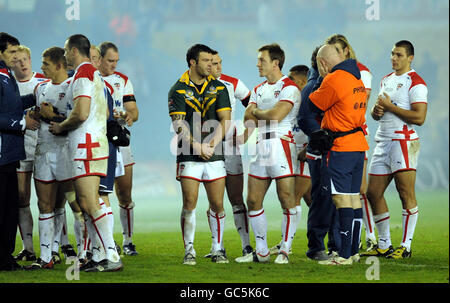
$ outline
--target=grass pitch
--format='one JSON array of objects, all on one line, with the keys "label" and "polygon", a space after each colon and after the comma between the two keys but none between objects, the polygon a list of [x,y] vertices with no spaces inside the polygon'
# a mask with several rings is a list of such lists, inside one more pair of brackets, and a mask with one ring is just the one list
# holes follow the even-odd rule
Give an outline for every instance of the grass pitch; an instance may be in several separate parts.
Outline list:
[{"label": "grass pitch", "polygon": [[[201,256],[208,253],[210,248],[210,235],[206,218],[206,198],[200,198],[197,209],[197,230],[195,240],[195,246],[197,254],[197,266],[182,265],[184,251],[179,224],[179,217],[181,206],[179,199],[153,200],[149,199],[138,201],[135,210],[135,235],[133,236],[139,255],[133,257],[123,256],[124,270],[116,273],[79,273],[79,276],[74,275],[72,264],[65,264],[65,260],[53,270],[5,272],[0,272],[0,283],[139,283],[449,283],[449,192],[418,193],[419,209],[419,218],[414,237],[412,249],[412,258],[404,260],[371,259],[368,265],[363,257],[360,263],[349,266],[322,266],[304,256],[307,249],[306,230],[307,206],[303,204],[302,219],[293,244],[293,252],[288,265],[277,265],[273,263],[274,256],[269,264],[238,264],[233,260],[241,254],[240,239],[234,227],[231,208],[227,202],[226,209],[227,217],[224,235],[225,244],[230,264],[215,264]],[[264,201],[269,224],[268,241],[270,247],[279,242],[281,235],[281,210],[275,196],[270,196]],[[402,234],[401,212],[400,201],[394,193],[387,198],[390,208],[392,241],[394,246],[399,245]],[[116,214],[115,231],[115,238],[118,243],[122,242],[120,220]],[[37,255],[39,247],[37,225],[35,224],[34,239]],[[71,232],[73,219],[67,206],[69,232]],[[18,236],[15,253],[19,252],[23,246]],[[72,232],[69,237],[71,243],[76,243]],[[113,210],[118,214],[117,204],[113,201]],[[254,243],[252,232],[250,241]]]}]

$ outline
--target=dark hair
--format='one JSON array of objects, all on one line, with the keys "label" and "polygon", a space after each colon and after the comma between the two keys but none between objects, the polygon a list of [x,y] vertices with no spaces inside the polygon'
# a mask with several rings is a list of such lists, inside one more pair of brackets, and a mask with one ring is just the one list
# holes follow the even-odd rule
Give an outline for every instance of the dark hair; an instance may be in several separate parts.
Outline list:
[{"label": "dark hair", "polygon": [[309,68],[305,65],[294,65],[289,71],[296,74],[301,75],[306,77],[309,70]]},{"label": "dark hair", "polygon": [[52,63],[56,64],[61,63],[62,63],[65,69],[67,69],[67,64],[66,59],[64,55],[65,52],[63,48],[57,47],[50,47],[43,52],[42,56],[44,57],[48,57]]},{"label": "dark hair", "polygon": [[414,47],[412,43],[410,41],[406,40],[402,40],[395,43],[395,47],[401,47],[405,48],[406,54],[408,56],[414,55]]},{"label": "dark hair", "polygon": [[2,53],[7,49],[8,45],[8,44],[16,46],[16,45],[20,45],[20,43],[18,39],[14,37],[9,34],[4,32],[0,32],[0,52],[2,52]]},{"label": "dark hair", "polygon": [[117,47],[114,43],[107,41],[103,42],[98,46],[98,47],[100,54],[101,57],[104,57],[106,54],[108,50],[112,48],[115,52],[118,52],[118,48]]},{"label": "dark hair", "polygon": [[193,59],[197,62],[199,57],[199,53],[202,52],[204,52],[212,54],[212,52],[213,50],[207,46],[202,44],[196,44],[194,45],[188,49],[186,56],[186,60],[189,68],[190,66],[190,60]]},{"label": "dark hair", "polygon": [[315,69],[318,69],[317,64],[317,56],[319,49],[323,46],[321,45],[319,46],[317,46],[314,50],[311,57],[311,67]]},{"label": "dark hair", "polygon": [[68,48],[70,49],[74,47],[79,51],[81,55],[86,57],[90,57],[90,42],[87,37],[81,34],[77,34],[70,36],[68,39]]},{"label": "dark hair", "polygon": [[264,51],[268,51],[269,52],[269,56],[272,61],[274,60],[278,60],[279,62],[279,64],[278,65],[280,70],[281,70],[284,64],[285,58],[285,54],[284,52],[278,44],[274,43],[272,44],[266,45],[261,47],[258,51],[260,52]]}]

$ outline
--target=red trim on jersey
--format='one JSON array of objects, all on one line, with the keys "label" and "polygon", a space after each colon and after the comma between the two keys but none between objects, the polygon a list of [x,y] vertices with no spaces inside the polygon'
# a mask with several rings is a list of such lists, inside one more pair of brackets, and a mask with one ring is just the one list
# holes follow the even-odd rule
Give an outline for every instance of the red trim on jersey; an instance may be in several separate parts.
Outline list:
[{"label": "red trim on jersey", "polygon": [[104,81],[106,86],[109,90],[109,92],[111,95],[111,97],[114,93],[114,90],[112,86],[106,81]]},{"label": "red trim on jersey", "polygon": [[263,82],[254,87],[254,89],[253,89],[256,94],[257,87],[258,88],[264,84],[267,83],[267,80]]},{"label": "red trim on jersey", "polygon": [[282,88],[283,89],[289,86],[294,86],[298,88],[300,90],[296,83],[288,77],[285,78],[281,80],[285,83],[284,84]]},{"label": "red trim on jersey", "polygon": [[358,61],[357,60],[357,65],[359,70],[362,71],[366,71],[370,73],[370,71],[365,65]]},{"label": "red trim on jersey", "polygon": [[35,78],[46,78],[43,74],[36,72],[34,75]]},{"label": "red trim on jersey", "polygon": [[223,74],[219,77],[219,80],[223,80],[229,82],[230,84],[231,82],[234,88],[234,91],[236,91],[237,85],[239,81],[239,79]]},{"label": "red trim on jersey", "polygon": [[424,80],[414,71],[411,72],[407,74],[411,77],[412,82],[410,87],[409,90],[411,90],[411,88],[417,85],[422,84],[426,86],[427,86]]},{"label": "red trim on jersey", "polygon": [[113,73],[119,76],[125,80],[124,86],[125,86],[128,80],[128,77],[124,74],[116,71]]},{"label": "red trim on jersey", "polygon": [[418,102],[412,102],[409,104],[420,104],[418,103],[428,104],[428,102],[420,101],[416,101]]},{"label": "red trim on jersey", "polygon": [[81,95],[76,97],[72,100],[74,101],[79,98],[83,97],[87,98],[92,99],[91,96],[83,95]]},{"label": "red trim on jersey", "polygon": [[39,221],[43,221],[51,219],[55,217],[54,214],[53,216],[46,218],[41,218],[39,215],[39,219],[38,217]]},{"label": "red trim on jersey", "polygon": [[94,77],[94,72],[98,70],[91,64],[89,62],[88,64],[84,64],[81,66],[80,67],[77,72],[74,76],[74,81],[81,78],[87,78],[91,81],[93,81]]}]

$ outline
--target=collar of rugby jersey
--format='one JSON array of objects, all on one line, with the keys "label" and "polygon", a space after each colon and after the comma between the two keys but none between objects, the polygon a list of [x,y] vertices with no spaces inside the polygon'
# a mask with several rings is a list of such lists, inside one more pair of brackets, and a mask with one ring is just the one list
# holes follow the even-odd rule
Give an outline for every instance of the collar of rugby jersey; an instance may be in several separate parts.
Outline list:
[{"label": "collar of rugby jersey", "polygon": [[[185,83],[185,84],[195,88],[198,91],[197,87],[192,83],[189,77],[189,70],[185,71],[179,80],[179,82]],[[210,81],[215,80],[215,78],[211,75],[209,75],[206,79],[202,87],[201,91],[197,92],[200,94],[202,94]]]}]

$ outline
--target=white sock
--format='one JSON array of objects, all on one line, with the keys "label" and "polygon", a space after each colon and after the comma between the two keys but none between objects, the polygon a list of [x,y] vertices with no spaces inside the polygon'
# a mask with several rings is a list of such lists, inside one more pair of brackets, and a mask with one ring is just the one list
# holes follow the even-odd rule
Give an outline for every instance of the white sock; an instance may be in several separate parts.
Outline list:
[{"label": "white sock", "polygon": [[85,220],[88,237],[86,239],[85,245],[86,251],[91,251],[92,253],[92,258],[95,262],[99,262],[105,259],[106,259],[106,254],[103,246],[96,231],[96,228],[93,223],[92,217],[86,214],[85,215]]},{"label": "white sock", "polygon": [[105,250],[106,256],[107,259],[113,262],[119,262],[120,258],[116,250],[115,244],[108,216],[104,210],[101,209],[96,211],[92,214],[93,224],[101,242]]},{"label": "white sock", "polygon": [[378,232],[378,245],[380,249],[385,249],[390,248],[388,247],[392,245],[391,243],[390,230],[390,217],[389,212],[387,212],[382,214],[376,215],[373,216],[376,228],[377,228]]},{"label": "white sock", "polygon": [[214,251],[218,251],[222,249],[223,249],[223,232],[225,225],[225,218],[226,216],[224,212],[220,213],[216,213],[210,209],[209,212],[209,222],[212,238],[212,245],[211,250]]},{"label": "white sock", "polygon": [[283,213],[282,228],[282,240],[280,248],[280,250],[284,251],[285,253],[289,253],[296,230],[297,226],[297,215],[296,208],[293,208],[289,209],[284,209]]},{"label": "white sock", "polygon": [[196,223],[195,209],[193,210],[188,210],[182,209],[180,220],[183,240],[185,251],[186,252],[190,251],[194,249],[194,242]]},{"label": "white sock", "polygon": [[55,227],[54,228],[54,236],[52,248],[52,251],[57,252],[59,252],[60,242],[61,236],[62,236],[64,221],[65,217],[63,216],[65,213],[65,209],[61,208],[55,208],[54,215],[55,215],[54,222]]},{"label": "white sock", "polygon": [[55,216],[53,212],[46,214],[40,214],[39,217],[38,227],[39,229],[40,253],[40,258],[47,263],[51,261],[52,257],[52,248],[54,233],[54,218]]},{"label": "white sock", "polygon": [[80,259],[84,259],[86,255],[85,243],[86,233],[85,221],[82,212],[74,212],[74,232],[77,245],[77,251],[79,260]]},{"label": "white sock", "polygon": [[402,246],[406,247],[409,252],[411,249],[411,244],[413,237],[418,217],[418,207],[414,207],[414,208],[407,210],[409,209],[402,209],[403,233],[401,245]]},{"label": "white sock", "polygon": [[33,243],[33,221],[32,214],[29,206],[25,207],[23,207],[19,208],[18,225],[23,244],[23,249],[28,251],[30,252],[34,252]]},{"label": "white sock", "polygon": [[132,201],[127,207],[123,207],[119,205],[120,207],[119,209],[120,219],[122,227],[123,241],[123,245],[127,245],[131,243],[132,243],[132,238],[134,226],[134,207],[135,205]]},{"label": "white sock", "polygon": [[108,222],[110,226],[111,231],[114,233],[113,230],[114,232],[114,218],[111,206],[107,207],[105,209],[106,215],[107,213]]},{"label": "white sock", "polygon": [[371,207],[365,194],[360,194],[360,200],[362,205],[363,213],[363,221],[365,229],[365,235],[366,241],[369,239],[376,241],[375,229],[375,224]]},{"label": "white sock", "polygon": [[241,239],[242,249],[246,248],[245,247],[250,245],[249,234],[249,227],[247,211],[245,205],[240,205],[236,206],[232,206],[234,222]]},{"label": "white sock", "polygon": [[249,221],[255,236],[256,247],[255,248],[256,253],[263,257],[268,256],[270,252],[267,245],[267,221],[265,213],[263,208],[256,211],[248,211]]}]

